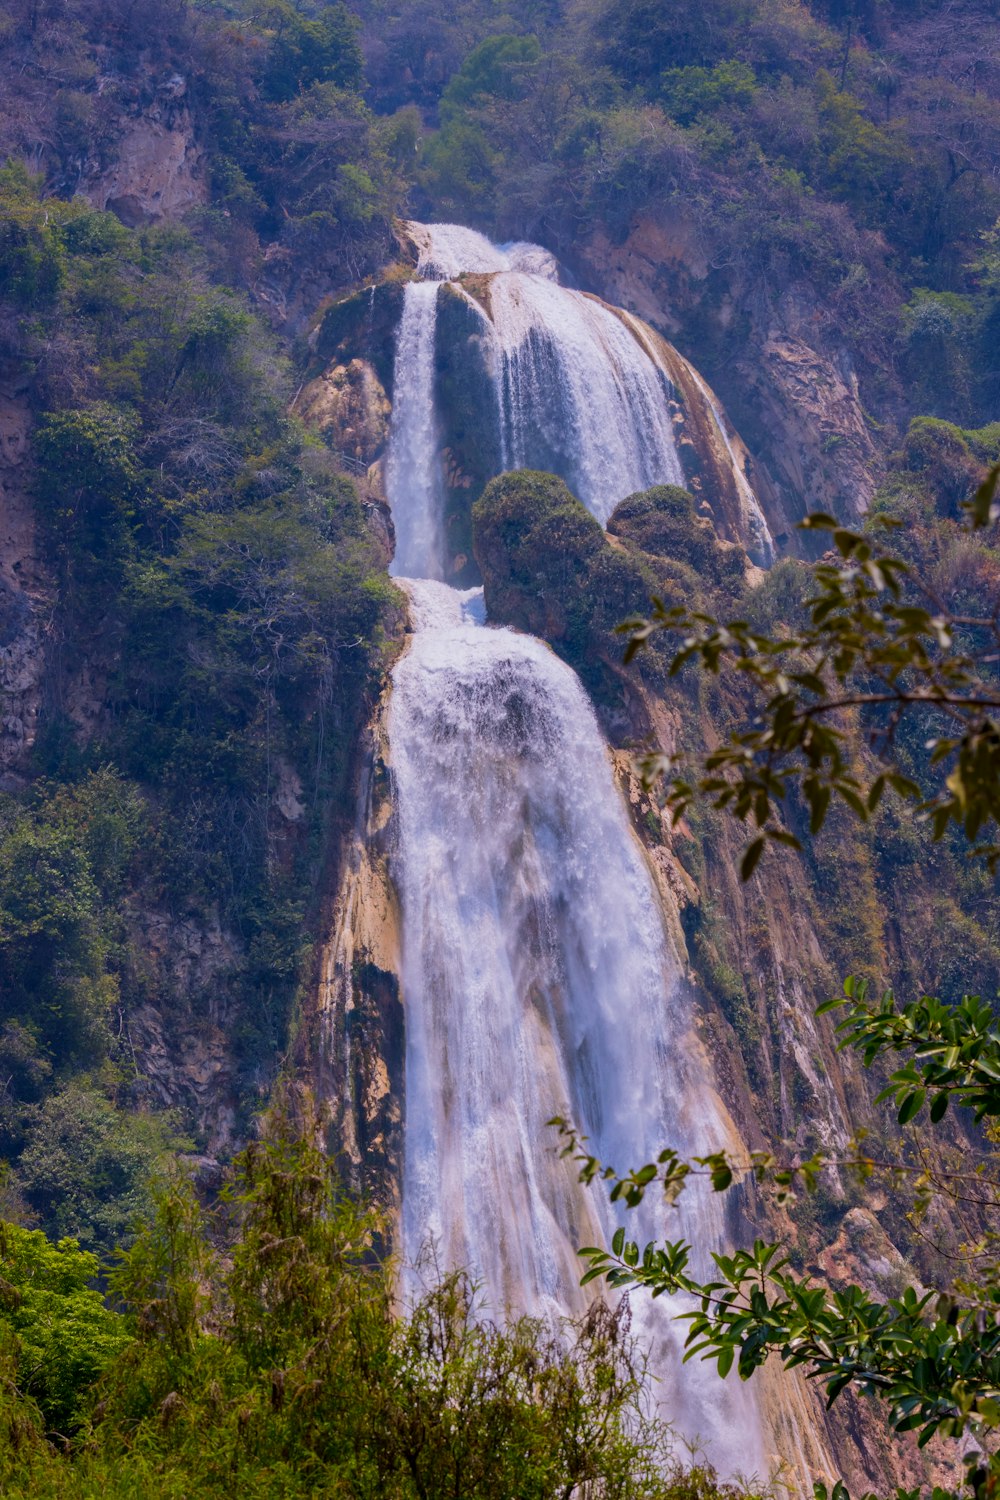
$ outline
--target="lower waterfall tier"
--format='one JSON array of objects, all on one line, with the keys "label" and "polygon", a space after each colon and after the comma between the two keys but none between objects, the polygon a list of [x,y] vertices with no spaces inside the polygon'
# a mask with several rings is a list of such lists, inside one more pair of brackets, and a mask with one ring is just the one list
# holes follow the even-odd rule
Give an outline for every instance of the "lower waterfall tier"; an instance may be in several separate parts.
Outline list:
[{"label": "lower waterfall tier", "polygon": [[[484,628],[479,591],[461,594],[438,582],[409,582],[415,637],[394,673],[388,727],[398,823],[396,882],[403,916],[403,995],[406,1020],[406,1119],[402,1222],[403,1256],[412,1277],[429,1245],[441,1267],[465,1266],[481,1283],[491,1313],[526,1311],[553,1321],[585,1307],[576,1248],[609,1237],[615,1225],[604,1193],[580,1187],[545,1121],[555,1113],[571,1113],[605,1161],[632,1164],[668,1143],[684,1151],[722,1145],[726,1127],[690,1039],[678,972],[649,870],[628,821],[592,707],[574,673],[541,642],[506,629]],[[663,1410],[688,1437],[700,1437],[722,1472],[761,1469],[762,1446],[754,1407],[745,1391],[698,1366],[680,1368],[682,1329],[660,1305],[636,1303],[636,1326],[649,1343]],[[722,1241],[719,1201],[694,1189],[672,1214],[671,1232],[686,1232],[705,1252]],[[638,1234],[665,1232],[652,1204],[629,1225]]]}]

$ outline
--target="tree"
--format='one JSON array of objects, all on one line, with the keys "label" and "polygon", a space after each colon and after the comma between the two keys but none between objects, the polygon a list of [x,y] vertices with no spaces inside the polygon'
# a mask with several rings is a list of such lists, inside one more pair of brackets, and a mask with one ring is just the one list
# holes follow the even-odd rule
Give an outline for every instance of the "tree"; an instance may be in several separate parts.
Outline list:
[{"label": "tree", "polygon": [[[344,1193],[330,1159],[314,1144],[321,1122],[307,1101],[284,1095],[255,1140],[236,1160],[221,1202],[205,1211],[183,1173],[161,1182],[155,1212],[112,1274],[111,1291],[121,1310],[112,1313],[86,1284],[98,1265],[71,1241],[53,1247],[42,1234],[0,1228],[0,1437],[13,1399],[25,1434],[39,1421],[31,1396],[68,1415],[62,1432],[87,1417],[74,1451],[39,1453],[37,1442],[0,1454],[4,1495],[118,1494],[304,1496],[320,1493],[366,1500],[491,1500],[496,1495],[553,1500],[584,1492],[610,1500],[738,1500],[704,1467],[686,1471],[671,1457],[668,1433],[647,1410],[644,1364],[629,1328],[628,1308],[596,1304],[582,1321],[556,1329],[525,1317],[497,1325],[485,1318],[476,1287],[460,1272],[438,1278],[399,1315],[394,1267],[384,1256],[385,1222]],[[19,1319],[13,1393],[8,1388],[3,1304]]]},{"label": "tree", "polygon": [[[811,834],[820,831],[834,797],[865,821],[891,791],[915,803],[938,840],[954,827],[994,870],[1000,858],[994,835],[1000,816],[1000,702],[995,649],[1000,633],[1000,599],[995,596],[973,614],[948,607],[926,577],[877,542],[878,524],[856,533],[821,515],[806,519],[806,530],[831,533],[837,553],[818,562],[804,623],[771,634],[655,601],[652,618],[628,623],[631,655],[660,633],[679,631],[684,638],[670,665],[674,674],[693,664],[712,674],[735,670],[751,687],[750,723],[690,768],[661,755],[646,760],[646,778],[663,777],[675,820],[698,794],[756,830],[742,861],[742,877],[749,880],[769,841],[800,848],[796,802],[804,803]],[[883,1404],[895,1432],[917,1431],[921,1446],[936,1435],[972,1439],[976,1447],[966,1458],[968,1492],[980,1499],[1000,1487],[1000,1265],[996,1257],[1000,1180],[988,1161],[949,1173],[925,1162],[873,1159],[860,1138],[844,1160],[823,1155],[783,1162],[763,1151],[739,1161],[725,1152],[685,1160],[667,1146],[655,1161],[621,1174],[592,1156],[571,1123],[555,1120],[583,1180],[607,1179],[612,1198],[634,1208],[656,1184],[674,1202],[693,1174],[707,1176],[716,1192],[751,1177],[785,1200],[799,1188],[814,1188],[830,1165],[854,1171],[863,1183],[879,1171],[914,1182],[918,1208],[935,1193],[972,1205],[982,1232],[959,1276],[940,1289],[910,1287],[884,1303],[856,1285],[837,1292],[793,1271],[780,1246],[758,1239],[751,1248],[713,1256],[718,1274],[703,1281],[688,1271],[690,1247],[682,1241],[638,1245],[619,1228],[610,1247],[587,1247],[585,1282],[604,1277],[611,1285],[692,1297],[686,1356],[714,1360],[722,1377],[734,1367],[748,1379],[772,1352],[825,1387],[828,1406],[850,1387]],[[900,1126],[923,1114],[937,1127],[953,1104],[971,1110],[993,1141],[1000,1112],[1000,1026],[994,1007],[971,995],[952,1005],[927,995],[898,1008],[891,991],[874,1000],[864,982],[848,979],[842,996],[820,1007],[821,1013],[846,1007],[839,1044],[859,1051],[866,1068],[885,1058],[901,1060],[875,1102],[893,1101]],[[921,781],[898,767],[895,750],[913,719],[922,733],[936,725]],[[995,466],[966,505],[972,531],[995,525],[1000,466]]]},{"label": "tree", "polygon": [[0,1222],[0,1335],[12,1335],[15,1377],[21,1392],[36,1401],[48,1428],[66,1436],[82,1421],[81,1397],[130,1341],[123,1319],[106,1307],[103,1298],[93,1285],[100,1267],[95,1256],[81,1249],[75,1239],[64,1238],[53,1244],[43,1233]]}]

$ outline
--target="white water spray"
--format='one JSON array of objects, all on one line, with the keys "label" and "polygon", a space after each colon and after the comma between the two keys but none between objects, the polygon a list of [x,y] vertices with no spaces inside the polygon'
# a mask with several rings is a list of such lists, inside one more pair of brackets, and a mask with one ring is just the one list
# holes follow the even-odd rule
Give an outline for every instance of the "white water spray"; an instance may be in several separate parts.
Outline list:
[{"label": "white water spray", "polygon": [[[398,339],[388,489],[400,546],[395,572],[407,574],[414,638],[394,672],[388,724],[398,835],[393,873],[402,909],[402,985],[406,1019],[406,1118],[401,1231],[404,1260],[411,1268],[431,1240],[443,1267],[465,1266],[480,1280],[493,1315],[525,1311],[552,1320],[583,1311],[591,1294],[580,1289],[580,1243],[607,1243],[618,1221],[602,1189],[581,1187],[544,1122],[554,1113],[570,1113],[602,1158],[621,1167],[647,1160],[667,1143],[688,1154],[726,1145],[725,1118],[696,1042],[652,876],[629,820],[592,707],[575,674],[543,642],[485,624],[481,591],[458,592],[441,583],[440,530],[429,523],[440,503],[433,403],[433,311],[437,288],[432,281],[409,286]],[[547,453],[558,441],[582,497],[603,520],[623,494],[678,476],[662,373],[621,321],[596,301],[558,287],[532,246],[496,249],[467,229],[421,228],[421,271],[443,279],[468,268],[494,272],[489,299],[505,375],[501,394],[510,462],[532,462],[531,427]],[[634,1301],[635,1328],[650,1349],[663,1413],[689,1438],[699,1437],[723,1475],[764,1471],[756,1408],[746,1390],[699,1365],[681,1366],[682,1332],[662,1303]],[[704,1256],[723,1239],[721,1203],[693,1187],[665,1221],[653,1201],[629,1218],[629,1231],[640,1238],[688,1236]]]},{"label": "white water spray", "polygon": [[[608,1241],[616,1223],[602,1188],[582,1189],[545,1122],[554,1112],[569,1111],[605,1161],[636,1163],[668,1143],[685,1152],[723,1145],[725,1134],[703,1066],[684,1041],[689,1022],[653,883],[616,786],[594,712],[575,674],[542,642],[506,629],[483,628],[481,591],[460,594],[438,583],[408,581],[417,633],[396,670],[388,723],[399,826],[397,882],[403,914],[403,989],[407,1027],[406,1124],[402,1234],[404,1259],[411,1266],[430,1237],[445,1266],[465,1266],[482,1282],[493,1314],[528,1312],[550,1319],[584,1310],[579,1244]],[[664,1412],[691,1437],[699,1436],[725,1472],[759,1469],[763,1454],[747,1394],[697,1366],[680,1369],[682,1335],[666,1309],[636,1300],[636,1326],[654,1354]],[[629,1233],[683,1235],[702,1247],[721,1242],[719,1200],[692,1189],[667,1224],[650,1209],[630,1216]]]},{"label": "white water spray", "polygon": [[603,525],[624,496],[660,483],[685,483],[676,448],[669,406],[672,389],[668,378],[619,318],[596,299],[558,285],[558,265],[547,250],[523,242],[497,248],[477,232],[456,225],[410,225],[420,252],[418,270],[423,277],[449,280],[464,273],[489,274],[489,319],[484,319],[484,334],[493,344],[497,374],[497,397],[504,470],[528,466],[558,473]]},{"label": "white water spray", "polygon": [[438,285],[433,282],[412,282],[405,288],[402,318],[397,332],[393,390],[394,405],[386,465],[386,481],[397,539],[392,572],[407,576],[441,578],[443,565],[442,527],[443,487],[434,396],[434,349]]},{"label": "white water spray", "polygon": [[598,301],[534,275],[515,271],[496,276],[490,287],[490,310],[501,354],[501,415],[505,468],[538,467],[559,471],[590,511],[604,524],[621,498],[660,483],[684,484],[684,476],[675,446],[669,407],[671,387],[623,323]]}]

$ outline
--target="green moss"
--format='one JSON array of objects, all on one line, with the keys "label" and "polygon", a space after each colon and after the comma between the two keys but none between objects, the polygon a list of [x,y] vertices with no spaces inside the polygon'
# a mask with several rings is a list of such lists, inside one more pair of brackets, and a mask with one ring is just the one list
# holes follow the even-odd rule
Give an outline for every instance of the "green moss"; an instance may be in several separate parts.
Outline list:
[{"label": "green moss", "polygon": [[921,416],[911,422],[903,444],[900,467],[919,476],[943,514],[957,514],[960,506],[974,488],[979,476],[980,462],[970,446],[967,433],[953,424],[933,417]]},{"label": "green moss", "polygon": [[745,557],[739,549],[720,547],[710,522],[696,514],[694,497],[686,490],[675,485],[661,485],[629,496],[619,503],[608,522],[608,532],[645,553],[687,565],[701,578],[711,583],[740,582],[745,570]]},{"label": "green moss", "polygon": [[[600,525],[557,476],[524,469],[492,480],[473,509],[474,551],[484,579],[487,607],[492,617],[547,638],[576,671],[597,701],[610,705],[622,699],[624,639],[616,630],[623,619],[645,608],[659,582],[646,562],[611,545]],[[644,652],[638,671],[658,680],[662,662],[657,652]]]}]

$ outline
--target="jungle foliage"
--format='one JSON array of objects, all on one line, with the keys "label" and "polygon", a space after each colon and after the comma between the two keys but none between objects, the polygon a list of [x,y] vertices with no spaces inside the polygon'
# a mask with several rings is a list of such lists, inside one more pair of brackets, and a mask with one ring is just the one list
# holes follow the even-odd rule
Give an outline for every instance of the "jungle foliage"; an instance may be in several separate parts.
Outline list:
[{"label": "jungle foliage", "polygon": [[555,1331],[527,1318],[501,1324],[488,1320],[474,1285],[462,1273],[430,1280],[401,1317],[394,1314],[394,1269],[384,1258],[384,1223],[346,1197],[327,1158],[310,1142],[315,1125],[308,1112],[298,1127],[287,1112],[270,1117],[260,1138],[235,1161],[220,1206],[205,1211],[183,1175],[163,1180],[151,1220],[120,1258],[110,1280],[110,1308],[93,1285],[98,1263],[69,1239],[54,1245],[38,1232],[0,1225],[0,1482],[6,1496],[29,1496],[334,1495],[369,1500],[469,1500],[506,1495],[552,1500],[577,1490],[616,1500],[738,1500],[708,1469],[684,1467],[672,1455],[668,1433],[649,1413],[650,1392],[624,1304],[613,1312],[599,1302],[581,1322]]},{"label": "jungle foliage", "polygon": [[[292,378],[287,362],[242,295],[213,283],[198,239],[177,227],[136,232],[79,201],[40,196],[40,185],[17,166],[0,172],[5,355],[28,384],[35,407],[33,483],[41,553],[59,590],[57,665],[28,788],[0,796],[0,965],[5,1001],[0,1041],[7,1083],[0,1106],[1,1150],[17,1166],[10,1188],[54,1235],[72,1230],[88,1247],[110,1249],[141,1202],[140,1180],[172,1132],[155,1114],[109,1118],[113,1103],[155,1107],[139,1078],[130,1027],[145,1001],[175,983],[147,960],[149,922],[208,924],[231,934],[215,972],[203,976],[233,1004],[248,1108],[285,1042],[330,811],[348,776],[358,717],[379,676],[399,606],[353,484],[286,412]],[[83,734],[73,706],[82,664],[101,663],[101,715]],[[81,1187],[51,1145],[57,1122],[81,1174]],[[175,998],[179,1018],[200,1002],[190,986]],[[280,787],[292,787],[292,802],[275,805]]]}]

